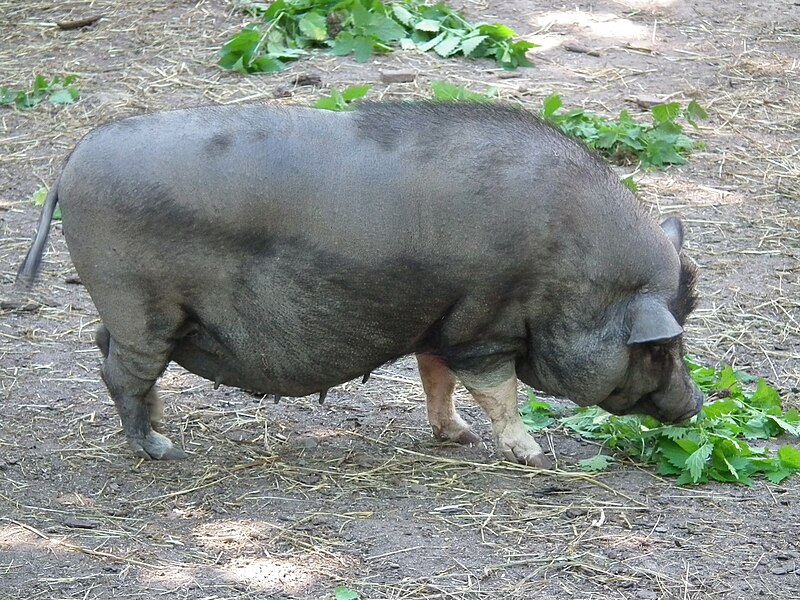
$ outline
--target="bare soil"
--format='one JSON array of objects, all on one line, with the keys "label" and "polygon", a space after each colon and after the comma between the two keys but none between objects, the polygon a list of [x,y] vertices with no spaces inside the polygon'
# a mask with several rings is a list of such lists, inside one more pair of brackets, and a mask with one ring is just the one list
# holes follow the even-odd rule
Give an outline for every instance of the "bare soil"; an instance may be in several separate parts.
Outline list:
[{"label": "bare soil", "polygon": [[[800,234],[800,6],[795,2],[597,0],[573,2],[511,0],[455,3],[473,20],[502,21],[541,45],[532,55],[538,66],[507,74],[492,64],[401,52],[360,63],[326,55],[301,60],[281,74],[245,77],[215,68],[216,50],[246,19],[229,3],[218,0],[164,2],[1,0],[0,9],[0,84],[22,88],[38,74],[78,73],[83,98],[71,106],[0,112],[0,598],[320,598],[345,585],[365,598],[800,599],[800,484],[797,477],[779,485],[679,487],[630,462],[598,475],[576,473],[575,462],[599,450],[557,428],[539,437],[556,459],[557,470],[544,472],[495,461],[486,419],[460,391],[464,415],[488,443],[483,447],[439,446],[430,437],[418,375],[408,359],[377,371],[368,383],[350,382],[332,390],[322,407],[312,398],[284,399],[281,403],[213,385],[172,367],[162,379],[169,434],[192,454],[186,462],[138,462],[124,443],[117,416],[97,373],[101,357],[91,342],[98,315],[75,277],[59,225],[55,226],[39,285],[28,295],[13,288],[14,275],[30,241],[38,211],[29,200],[36,189],[50,184],[73,144],[94,125],[144,111],[210,103],[269,102],[307,104],[334,86],[372,83],[371,98],[424,98],[432,80],[447,80],[479,90],[494,85],[502,98],[538,109],[543,98],[556,91],[566,103],[611,115],[624,108],[643,116],[631,97],[696,98],[712,115],[695,135],[708,144],[686,166],[640,176],[640,196],[655,215],[678,211],[687,223],[689,252],[701,266],[701,306],[688,323],[687,346],[705,363],[724,361],[766,378],[781,391],[788,406],[800,406]],[[380,71],[413,70],[415,82],[382,85]],[[52,24],[98,15],[104,18],[90,27],[61,31]],[[297,85],[297,75],[319,76],[318,85]]]}]

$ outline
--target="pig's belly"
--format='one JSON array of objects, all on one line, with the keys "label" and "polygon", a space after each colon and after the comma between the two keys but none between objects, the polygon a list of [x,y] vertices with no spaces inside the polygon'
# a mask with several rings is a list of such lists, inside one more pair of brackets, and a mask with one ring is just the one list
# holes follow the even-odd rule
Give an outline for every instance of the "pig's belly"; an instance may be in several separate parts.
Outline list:
[{"label": "pig's belly", "polygon": [[339,339],[329,330],[313,328],[317,335],[294,337],[285,332],[281,334],[272,328],[248,328],[251,334],[239,327],[228,326],[224,335],[200,325],[176,343],[171,359],[191,372],[216,383],[263,393],[287,396],[302,396],[322,391],[360,376],[387,362],[413,351],[413,344],[404,339],[393,341],[381,336],[376,338],[368,335],[357,341],[352,339],[352,334]]},{"label": "pig's belly", "polygon": [[[346,258],[319,256],[312,250],[285,245],[273,250],[272,254],[257,255],[237,268],[232,266],[217,270],[229,274],[226,281],[192,286],[203,291],[186,299],[183,308],[194,327],[177,342],[172,358],[187,369],[205,378],[222,384],[274,394],[297,396],[318,392],[360,376],[385,363],[440,342],[438,331],[446,325],[447,317],[469,321],[455,309],[460,295],[444,277],[423,268],[404,268],[392,260],[382,264],[355,264]],[[214,263],[225,265],[235,262],[219,255]]]}]

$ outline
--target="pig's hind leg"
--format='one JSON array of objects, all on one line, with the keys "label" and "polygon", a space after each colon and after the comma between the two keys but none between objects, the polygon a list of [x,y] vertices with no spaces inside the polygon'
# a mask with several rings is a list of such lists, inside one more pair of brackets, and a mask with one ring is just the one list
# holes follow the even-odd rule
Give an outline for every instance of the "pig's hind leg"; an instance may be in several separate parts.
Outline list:
[{"label": "pig's hind leg", "polygon": [[426,404],[428,419],[434,435],[437,439],[456,442],[462,444],[475,444],[480,442],[480,438],[470,430],[466,422],[460,417],[456,411],[453,399],[453,393],[457,377],[448,369],[443,359],[435,355],[422,353],[416,356],[421,379],[426,396]]},{"label": "pig's hind leg", "polygon": [[[164,406],[163,401],[158,394],[155,384],[146,395],[144,401],[147,406],[150,418],[151,427],[158,432],[162,432],[163,428],[163,424]],[[110,345],[110,333],[104,325],[100,325],[95,334],[95,342],[105,359],[108,357]]]},{"label": "pig's hind leg", "polygon": [[[186,453],[172,444],[171,440],[153,429],[160,428],[163,414],[163,404],[155,390],[155,382],[167,365],[169,354],[169,345],[166,341],[158,345],[164,346],[159,353],[150,347],[145,351],[122,343],[113,337],[105,326],[101,325],[96,334],[96,342],[105,358],[101,370],[102,377],[116,406],[128,444],[140,458],[161,460],[186,458]],[[133,339],[147,340],[147,336]],[[154,340],[148,340],[155,346]]]}]

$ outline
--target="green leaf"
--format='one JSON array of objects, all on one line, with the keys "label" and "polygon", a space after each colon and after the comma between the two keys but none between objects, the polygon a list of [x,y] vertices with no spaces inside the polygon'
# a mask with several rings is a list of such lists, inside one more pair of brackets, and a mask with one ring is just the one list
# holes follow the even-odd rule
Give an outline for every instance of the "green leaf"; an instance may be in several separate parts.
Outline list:
[{"label": "green leaf", "polygon": [[684,117],[695,129],[697,126],[696,120],[704,120],[708,119],[708,114],[695,100],[691,100],[686,108],[683,112]]},{"label": "green leaf", "polygon": [[676,467],[669,462],[665,457],[661,457],[657,463],[658,467],[658,474],[678,477],[686,471],[682,468]]},{"label": "green leaf", "polygon": [[694,479],[688,471],[684,471],[676,480],[676,485],[685,485],[691,483],[703,483],[707,481],[707,477],[703,476],[699,480]]},{"label": "green leaf", "polygon": [[498,40],[503,40],[510,39],[516,36],[516,32],[512,29],[500,23],[496,23],[492,24],[480,24],[478,27],[480,33],[491,37]]},{"label": "green leaf", "polygon": [[342,91],[342,97],[346,102],[350,102],[356,99],[361,98],[367,94],[372,87],[369,85],[361,85],[359,86],[351,86]]},{"label": "green leaf", "polygon": [[31,200],[35,206],[42,206],[46,200],[48,189],[44,187],[42,187],[32,194]]},{"label": "green leaf", "polygon": [[533,393],[529,390],[529,401],[524,405],[520,411],[521,418],[529,431],[536,432],[549,426],[555,422],[553,415],[553,408],[550,404],[536,400]]},{"label": "green leaf", "polygon": [[658,450],[663,457],[673,466],[681,470],[686,467],[686,462],[691,453],[688,452],[674,441],[666,439],[659,444]]},{"label": "green leaf", "polygon": [[558,109],[562,107],[562,101],[559,95],[555,94],[552,94],[545,99],[543,103],[542,116],[546,119],[550,118]]},{"label": "green leaf", "polygon": [[436,32],[440,31],[441,27],[441,22],[437,20],[429,19],[424,19],[414,24],[414,29],[421,31],[432,32]]},{"label": "green leaf", "polygon": [[768,411],[773,410],[780,410],[781,403],[779,394],[775,389],[768,385],[766,381],[763,378],[758,380],[757,388],[756,390],[749,399],[749,403],[753,405]]},{"label": "green leaf", "polygon": [[226,54],[230,53],[243,54],[251,51],[258,43],[261,37],[261,33],[252,25],[243,29],[237,34],[230,38],[222,47],[221,54]]},{"label": "green leaf", "polygon": [[525,426],[530,432],[536,432],[546,428],[555,423],[555,419],[547,414],[533,412],[527,413],[523,411],[522,415],[522,419]]},{"label": "green leaf", "polygon": [[250,63],[249,70],[251,72],[277,72],[285,69],[286,65],[278,59],[266,56],[263,56],[256,59]]},{"label": "green leaf", "polygon": [[774,435],[776,427],[769,419],[767,415],[761,414],[755,414],[745,422],[741,428],[743,436],[748,439],[768,439]]},{"label": "green leaf", "polygon": [[404,25],[409,26],[413,23],[414,15],[401,5],[396,3],[391,4],[392,12],[397,20]]},{"label": "green leaf", "polygon": [[335,38],[331,51],[334,55],[341,56],[345,56],[353,51],[355,43],[355,38],[353,34],[347,31],[342,31]]},{"label": "green leaf", "polygon": [[592,472],[605,470],[611,463],[615,461],[614,457],[606,455],[600,454],[587,459],[579,460],[577,464],[582,471]]},{"label": "green leaf", "polygon": [[0,87],[0,104],[5,105],[10,105],[14,104],[17,92],[9,88],[5,87]]},{"label": "green leaf", "polygon": [[634,180],[632,175],[622,179],[622,183],[630,190],[634,193],[638,191],[638,184]]},{"label": "green leaf", "polygon": [[358,36],[353,41],[353,51],[355,60],[361,63],[366,62],[372,54],[374,46],[373,42],[368,37]]},{"label": "green leaf", "polygon": [[680,105],[677,101],[670,103],[659,104],[652,107],[651,112],[655,120],[659,123],[669,122],[673,121],[681,113]]},{"label": "green leaf", "polygon": [[334,592],[334,600],[359,600],[359,594],[353,591],[346,587],[341,586],[336,588]]},{"label": "green leaf", "polygon": [[456,52],[462,40],[458,36],[452,35],[447,35],[446,38],[434,47],[434,51],[441,56],[446,58]]},{"label": "green leaf", "polygon": [[75,100],[75,97],[71,91],[67,89],[63,89],[54,93],[48,97],[48,102],[54,105],[72,104]]},{"label": "green leaf", "polygon": [[464,101],[485,102],[490,101],[496,90],[492,87],[485,93],[473,92],[463,87],[448,82],[440,81],[435,81],[430,83],[433,93],[433,98],[438,101]]},{"label": "green leaf", "polygon": [[32,84],[31,89],[33,93],[34,97],[40,97],[48,90],[49,86],[47,80],[41,75],[36,75]]},{"label": "green leaf", "polygon": [[313,105],[316,108],[326,110],[337,111],[346,110],[347,108],[342,99],[334,96],[335,92],[331,96],[318,99]]},{"label": "green leaf", "polygon": [[777,453],[782,467],[800,470],[800,450],[794,447],[786,445],[781,447]]},{"label": "green leaf", "polygon": [[433,48],[438,44],[444,40],[447,35],[447,32],[441,32],[441,33],[427,41],[417,45],[418,50],[425,52],[429,51]]},{"label": "green leaf", "polygon": [[364,31],[365,34],[374,36],[383,42],[390,42],[398,40],[406,36],[406,30],[394,20],[384,15],[378,13],[370,14],[368,24]]},{"label": "green leaf", "polygon": [[462,38],[458,50],[460,52],[465,56],[469,56],[487,39],[487,36],[481,35],[474,35],[474,36]]},{"label": "green leaf", "polygon": [[711,455],[714,447],[711,443],[707,443],[701,446],[686,459],[686,466],[688,469],[693,482],[698,482],[706,469],[706,464],[708,459]]},{"label": "green leaf", "polygon": [[316,108],[335,111],[351,110],[350,103],[354,100],[362,97],[367,94],[372,87],[368,85],[352,86],[342,91],[332,89],[330,95],[319,99],[312,105]]},{"label": "green leaf", "polygon": [[[263,14],[264,20],[268,22],[278,19],[282,13],[290,11],[290,8],[285,0],[275,0],[267,9]],[[289,0],[290,2],[293,0]]]},{"label": "green leaf", "polygon": [[779,484],[780,483],[795,473],[796,471],[793,469],[776,468],[776,469],[770,471],[766,471],[764,475],[769,481],[775,484]]},{"label": "green leaf", "polygon": [[308,12],[298,22],[299,29],[309,38],[316,41],[323,41],[328,38],[327,21],[325,16],[318,12]]}]

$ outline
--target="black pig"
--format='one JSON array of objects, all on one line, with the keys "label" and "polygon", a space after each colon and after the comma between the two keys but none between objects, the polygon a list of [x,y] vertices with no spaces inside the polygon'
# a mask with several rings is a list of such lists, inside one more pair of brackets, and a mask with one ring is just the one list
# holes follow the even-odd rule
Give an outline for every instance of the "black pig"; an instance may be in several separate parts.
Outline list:
[{"label": "black pig", "polygon": [[417,354],[432,430],[438,438],[468,443],[478,440],[453,408],[452,391],[458,378],[491,419],[498,452],[507,459],[544,467],[549,462],[521,422],[517,405],[517,381],[583,405],[597,404],[615,414],[644,413],[669,422],[695,415],[703,402],[682,361],[682,324],[693,305],[694,268],[682,256],[683,227],[676,217],[657,225],[609,167],[580,144],[520,108],[458,103],[375,103],[347,113],[263,106],[210,107],[142,115],[106,125],[89,133],[76,147],[45,202],[35,242],[19,272],[21,281],[31,282],[37,271],[55,204],[61,203],[64,233],[73,261],[103,320],[96,340],[105,356],[101,374],[117,407],[129,443],[139,456],[156,459],[180,458],[185,454],[157,431],[162,409],[153,386],[171,360],[214,382],[291,397],[320,392],[409,353]]}]

